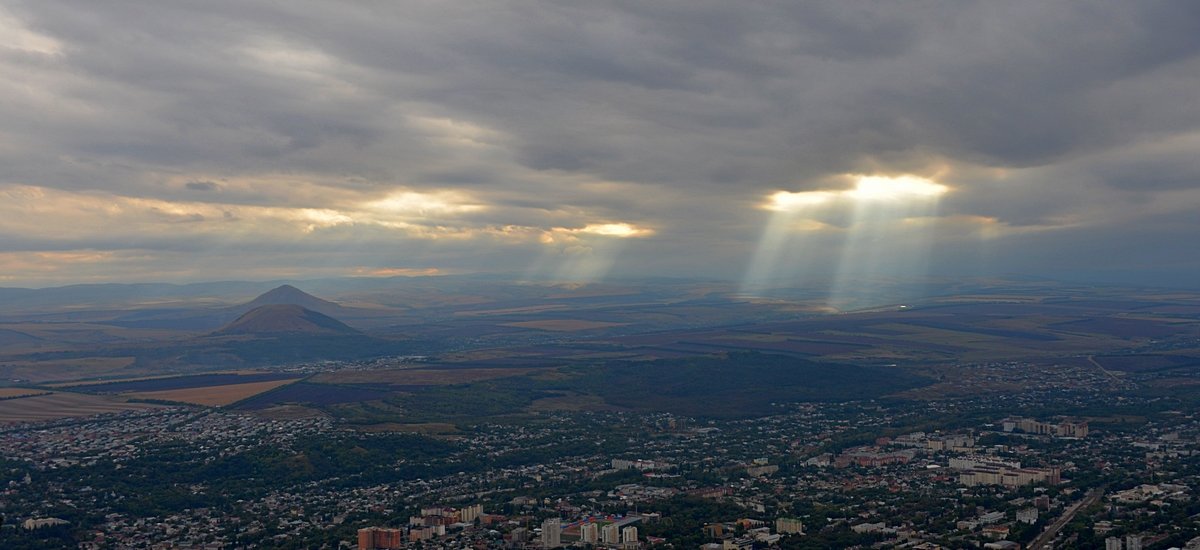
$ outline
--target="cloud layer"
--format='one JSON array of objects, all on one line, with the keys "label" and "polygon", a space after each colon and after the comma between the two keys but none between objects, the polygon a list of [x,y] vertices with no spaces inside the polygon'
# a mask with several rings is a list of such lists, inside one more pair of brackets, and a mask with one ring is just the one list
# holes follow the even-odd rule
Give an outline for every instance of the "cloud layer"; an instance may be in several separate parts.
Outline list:
[{"label": "cloud layer", "polygon": [[[0,284],[39,286],[80,281],[291,277],[402,272],[406,270],[497,271],[579,279],[641,274],[743,277],[772,220],[769,199],[779,193],[846,192],[851,175],[912,176],[948,186],[933,227],[925,231],[931,272],[949,274],[1009,272],[1096,279],[1188,282],[1200,268],[1196,212],[1200,206],[1200,102],[1200,7],[1180,2],[1105,2],[1082,5],[1038,2],[881,3],[846,1],[820,3],[683,1],[505,2],[84,2],[15,1],[0,8]],[[832,208],[787,226],[807,243],[802,263],[837,269],[856,220]]]}]

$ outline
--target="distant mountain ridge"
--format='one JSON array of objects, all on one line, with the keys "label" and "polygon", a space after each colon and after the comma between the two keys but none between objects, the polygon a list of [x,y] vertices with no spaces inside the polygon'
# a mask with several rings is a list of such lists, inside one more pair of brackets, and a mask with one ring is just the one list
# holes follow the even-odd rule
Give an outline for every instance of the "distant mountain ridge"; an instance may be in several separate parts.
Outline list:
[{"label": "distant mountain ridge", "polygon": [[[251,309],[212,334],[218,336],[241,335],[263,336],[268,335],[322,335],[326,336],[341,335],[361,335],[360,332],[332,317],[296,304],[285,303],[262,305]],[[281,293],[268,299],[274,299],[287,297]],[[292,288],[304,296],[309,295]]]}]

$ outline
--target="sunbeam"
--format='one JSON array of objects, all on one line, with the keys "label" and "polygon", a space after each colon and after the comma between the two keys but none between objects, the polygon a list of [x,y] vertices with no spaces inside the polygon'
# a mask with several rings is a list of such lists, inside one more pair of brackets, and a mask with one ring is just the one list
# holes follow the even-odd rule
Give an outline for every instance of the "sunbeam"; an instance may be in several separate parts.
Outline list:
[{"label": "sunbeam", "polygon": [[824,226],[811,218],[838,197],[835,193],[821,191],[796,193],[781,191],[772,195],[765,208],[773,212],[761,237],[749,267],[742,281],[741,292],[752,295],[765,295],[772,288],[782,283],[794,286],[805,282],[813,266],[808,260],[812,251],[812,240],[802,234]]},{"label": "sunbeam", "polygon": [[[853,307],[873,302],[877,293],[871,282],[883,279],[917,279],[925,273],[940,199],[950,188],[931,180],[914,176],[847,175],[854,185],[848,189],[798,192],[780,191],[770,195],[763,208],[772,212],[742,281],[741,290],[750,295],[763,295],[778,285],[794,287],[809,285],[831,260],[836,265],[828,299],[829,305],[840,308]],[[823,220],[848,218],[842,225],[840,243],[831,247],[828,242],[838,229]]]},{"label": "sunbeam", "polygon": [[835,279],[830,293],[829,306],[841,309],[905,300],[914,297],[911,285],[926,274],[931,237],[941,196],[948,191],[947,187],[927,179],[910,176],[891,177],[879,176],[862,176],[857,178],[856,187],[846,193],[853,201],[852,216]]}]

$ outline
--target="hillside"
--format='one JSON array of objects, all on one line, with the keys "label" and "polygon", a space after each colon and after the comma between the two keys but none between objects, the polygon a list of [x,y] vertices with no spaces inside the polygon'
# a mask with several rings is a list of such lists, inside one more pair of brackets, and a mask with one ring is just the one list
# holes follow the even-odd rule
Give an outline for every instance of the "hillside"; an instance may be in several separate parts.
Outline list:
[{"label": "hillside", "polygon": [[240,316],[214,333],[216,335],[268,335],[291,334],[331,335],[359,335],[360,332],[329,316],[295,304],[274,304],[256,307]]}]

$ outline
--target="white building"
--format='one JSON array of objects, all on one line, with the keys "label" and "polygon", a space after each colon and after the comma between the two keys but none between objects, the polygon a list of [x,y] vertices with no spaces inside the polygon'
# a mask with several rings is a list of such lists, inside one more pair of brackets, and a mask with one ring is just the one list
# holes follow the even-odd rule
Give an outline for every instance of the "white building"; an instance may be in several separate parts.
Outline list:
[{"label": "white building", "polygon": [[483,509],[481,504],[471,505],[460,510],[460,518],[462,523],[472,523],[481,516],[483,515]]},{"label": "white building", "polygon": [[585,543],[596,544],[599,540],[599,527],[597,524],[589,522],[582,525],[580,529],[580,540]]},{"label": "white building", "polygon": [[557,518],[546,519],[542,524],[542,531],[541,535],[542,545],[545,548],[556,548],[562,546],[561,541],[561,520]]},{"label": "white building", "polygon": [[30,519],[26,519],[22,524],[22,528],[26,530],[32,530],[41,528],[68,524],[68,521],[51,517],[53,518]]},{"label": "white building", "polygon": [[638,531],[637,526],[625,526],[621,531],[621,535],[623,546],[626,548],[637,548],[638,542]]},{"label": "white building", "polygon": [[610,523],[603,526],[601,530],[601,542],[608,544],[620,544],[620,534],[619,527],[615,524]]},{"label": "white building", "polygon": [[775,529],[778,533],[789,534],[797,534],[803,532],[803,524],[800,519],[790,518],[778,518],[775,523]]}]

